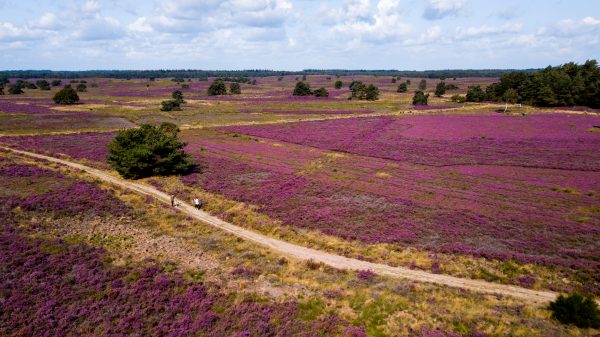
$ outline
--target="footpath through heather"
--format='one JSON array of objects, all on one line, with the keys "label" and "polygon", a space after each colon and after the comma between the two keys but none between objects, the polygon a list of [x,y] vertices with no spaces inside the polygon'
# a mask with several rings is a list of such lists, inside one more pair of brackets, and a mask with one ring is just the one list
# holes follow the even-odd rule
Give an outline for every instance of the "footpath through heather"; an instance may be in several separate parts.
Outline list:
[{"label": "footpath through heather", "polygon": [[[556,298],[558,294],[554,292],[533,290],[511,285],[498,284],[481,280],[468,279],[433,273],[401,267],[393,267],[388,265],[363,261],[304,247],[277,239],[231,224],[200,210],[195,209],[191,204],[181,203],[180,210],[199,220],[244,239],[266,247],[279,254],[299,260],[312,260],[338,269],[361,270],[370,270],[380,275],[464,289],[485,294],[496,294],[521,299],[533,305],[545,305]],[[150,186],[116,177],[104,171],[66,160],[30,152],[5,147],[1,148],[17,154],[45,160],[81,170],[103,181],[146,195],[153,197],[165,203],[170,204],[170,196]]]}]

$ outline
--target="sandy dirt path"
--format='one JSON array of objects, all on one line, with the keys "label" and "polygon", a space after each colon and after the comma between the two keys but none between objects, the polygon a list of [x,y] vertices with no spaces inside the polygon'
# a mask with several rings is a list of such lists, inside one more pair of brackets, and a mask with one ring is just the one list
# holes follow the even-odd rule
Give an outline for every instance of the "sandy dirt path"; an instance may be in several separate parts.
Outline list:
[{"label": "sandy dirt path", "polygon": [[[231,224],[200,210],[195,209],[192,205],[182,202],[179,209],[197,219],[239,237],[266,247],[279,254],[299,260],[311,260],[325,264],[338,269],[361,270],[370,270],[380,275],[464,289],[485,294],[497,294],[520,299],[534,305],[544,305],[556,298],[558,294],[550,291],[538,291],[510,285],[498,284],[481,280],[468,279],[433,273],[401,267],[393,267],[388,265],[363,261],[304,247],[277,239]],[[116,177],[104,171],[73,162],[57,158],[25,151],[0,146],[0,148],[22,155],[50,161],[81,170],[103,181],[153,197],[165,203],[170,205],[170,196],[150,186]]]}]

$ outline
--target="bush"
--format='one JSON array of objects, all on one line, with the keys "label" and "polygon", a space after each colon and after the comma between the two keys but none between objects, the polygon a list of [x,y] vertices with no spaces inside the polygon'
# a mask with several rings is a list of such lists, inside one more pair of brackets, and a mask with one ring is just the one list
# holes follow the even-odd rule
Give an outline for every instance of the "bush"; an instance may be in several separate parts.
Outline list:
[{"label": "bush", "polygon": [[392,78],[391,83],[396,83],[397,82],[396,78]]},{"label": "bush", "polygon": [[109,163],[122,177],[136,179],[156,175],[184,174],[193,170],[195,165],[189,156],[182,150],[186,144],[180,141],[177,135],[179,130],[174,124],[164,123],[157,127],[146,123],[139,128],[129,129],[119,131],[113,141],[108,145],[109,153],[107,159]]},{"label": "bush", "polygon": [[44,80],[39,80],[35,82],[37,86],[40,90],[50,90],[50,83],[48,81]]},{"label": "bush", "polygon": [[474,86],[469,86],[468,89],[466,96],[466,101],[469,102],[480,102],[484,101],[486,96],[485,92],[481,89],[480,85],[472,85]]},{"label": "bush", "polygon": [[212,82],[207,91],[207,94],[210,96],[224,95],[227,93],[225,83],[220,80],[216,80]]},{"label": "bush", "polygon": [[369,84],[366,88],[366,99],[369,100],[373,101],[378,99],[379,95],[379,92],[378,87],[372,84]]},{"label": "bush", "polygon": [[241,94],[241,87],[239,83],[235,82],[230,84],[230,93],[233,94]]},{"label": "bush", "polygon": [[309,84],[302,81],[298,82],[297,81],[295,88],[293,92],[293,96],[307,96],[312,95]]},{"label": "bush", "polygon": [[53,80],[51,83],[51,85],[54,87],[59,86],[63,83],[62,82],[61,80]]},{"label": "bush", "polygon": [[341,89],[343,85],[343,82],[341,80],[337,80],[334,84],[334,88],[337,89]]},{"label": "bush", "polygon": [[458,94],[454,94],[456,95],[451,96],[450,100],[453,102],[459,103],[463,103],[466,102],[466,97]]},{"label": "bush", "polygon": [[98,87],[97,83],[92,83],[90,86],[93,88],[97,88]]},{"label": "bush", "polygon": [[185,103],[183,93],[179,90],[175,90],[177,91],[172,92],[172,96],[173,100],[177,102],[179,106],[179,104]]},{"label": "bush", "polygon": [[176,100],[164,100],[166,101],[162,101],[161,104],[162,106],[160,110],[163,111],[179,111],[181,110],[180,106],[180,102]]},{"label": "bush", "polygon": [[329,95],[328,91],[324,88],[323,87],[316,90],[315,90],[313,94],[317,97],[328,97]]},{"label": "bush", "polygon": [[425,94],[422,90],[417,90],[414,95],[413,98],[412,104],[415,105],[426,105],[428,104],[428,100],[429,94]]},{"label": "bush", "polygon": [[400,84],[399,84],[397,88],[397,92],[402,93],[406,92],[408,91],[408,87],[406,83],[402,83]]},{"label": "bush", "polygon": [[85,92],[87,91],[87,87],[86,84],[81,83],[79,84],[78,84],[76,88],[77,92]]},{"label": "bush", "polygon": [[442,81],[436,85],[435,96],[440,97],[444,95],[446,91],[446,86],[444,82]]},{"label": "bush", "polygon": [[418,87],[419,90],[425,91],[427,86],[427,81],[424,79],[422,79],[419,84]]},{"label": "bush", "polygon": [[73,104],[79,101],[79,97],[76,91],[69,86],[65,86],[64,88],[59,91],[54,95],[53,100],[56,104]]},{"label": "bush", "polygon": [[449,84],[445,86],[445,88],[447,91],[452,90],[456,90],[460,88],[454,84]]},{"label": "bush", "polygon": [[22,94],[24,93],[20,85],[14,84],[15,85],[11,85],[8,90],[8,93],[12,95],[17,95]]},{"label": "bush", "polygon": [[555,301],[550,303],[549,308],[552,312],[552,316],[560,322],[564,324],[572,324],[581,328],[600,328],[600,311],[597,304],[593,298],[575,293],[566,297],[561,294]]}]

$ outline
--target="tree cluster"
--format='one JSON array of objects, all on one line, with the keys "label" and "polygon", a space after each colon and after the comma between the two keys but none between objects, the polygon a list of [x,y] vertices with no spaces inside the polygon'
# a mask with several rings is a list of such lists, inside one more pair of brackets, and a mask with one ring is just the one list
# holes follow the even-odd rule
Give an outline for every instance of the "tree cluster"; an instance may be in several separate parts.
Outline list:
[{"label": "tree cluster", "polygon": [[417,90],[414,95],[413,97],[412,104],[415,105],[427,105],[428,103],[429,94],[425,94],[425,92],[421,90]]},{"label": "tree cluster", "polygon": [[373,101],[379,99],[379,88],[372,84],[367,85],[360,81],[352,81],[349,87],[351,91],[351,95],[350,99],[369,100]]},{"label": "tree cluster", "polygon": [[537,106],[565,106],[582,105],[600,109],[600,69],[596,60],[588,60],[582,66],[571,62],[558,67],[548,67],[540,71],[529,73],[512,72],[502,75],[500,81],[491,85],[486,88],[487,99],[497,101],[513,100],[517,102]]},{"label": "tree cluster", "polygon": [[161,111],[180,111],[181,109],[181,104],[185,103],[184,99],[183,94],[180,90],[177,90],[172,93],[172,99],[170,100],[166,100],[161,102]]},{"label": "tree cluster", "polygon": [[293,96],[309,96],[313,95],[316,97],[328,97],[329,93],[326,89],[322,87],[313,91],[311,91],[310,86],[307,82],[301,81],[300,81],[296,83],[293,93]]}]

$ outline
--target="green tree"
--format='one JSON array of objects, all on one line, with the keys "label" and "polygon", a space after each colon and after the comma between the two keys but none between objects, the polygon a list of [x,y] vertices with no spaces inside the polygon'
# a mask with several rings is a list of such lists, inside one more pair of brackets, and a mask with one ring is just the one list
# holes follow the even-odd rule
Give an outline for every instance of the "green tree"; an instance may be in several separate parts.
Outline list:
[{"label": "green tree", "polygon": [[241,94],[241,87],[239,83],[235,82],[234,82],[230,84],[230,93],[233,94]]},{"label": "green tree", "polygon": [[60,86],[62,83],[62,81],[60,80],[52,80],[51,84],[53,87]]},{"label": "green tree", "polygon": [[216,80],[212,82],[207,91],[207,94],[210,96],[225,95],[227,92],[225,84],[222,80]]},{"label": "green tree", "polygon": [[369,84],[365,89],[365,96],[366,100],[375,101],[373,100],[378,100],[379,96],[379,88],[372,84]]},{"label": "green tree", "polygon": [[444,95],[446,91],[446,87],[445,82],[441,81],[436,85],[435,96],[440,97]]},{"label": "green tree", "polygon": [[21,87],[21,86],[17,84],[14,84],[10,86],[8,90],[8,93],[12,95],[16,95],[23,94],[24,92]]},{"label": "green tree", "polygon": [[396,83],[397,82],[396,78],[392,78],[391,81],[391,83]]},{"label": "green tree", "polygon": [[424,79],[422,79],[419,84],[418,87],[419,90],[425,91],[427,87],[427,81]]},{"label": "green tree", "polygon": [[417,90],[414,95],[413,97],[412,104],[415,105],[426,105],[428,104],[428,100],[429,94],[425,94],[424,91],[420,90]]},{"label": "green tree", "polygon": [[334,84],[334,88],[337,89],[341,89],[343,85],[343,82],[341,80],[337,80]]},{"label": "green tree", "polygon": [[302,81],[298,81],[300,82],[297,82],[295,88],[293,92],[293,96],[308,96],[312,95],[309,84]]},{"label": "green tree", "polygon": [[185,103],[183,93],[179,90],[175,90],[177,91],[172,92],[172,99],[178,103],[178,104],[182,104]]},{"label": "green tree", "polygon": [[86,84],[81,83],[79,84],[78,84],[76,88],[77,92],[85,92],[87,91],[87,87]]},{"label": "green tree", "polygon": [[171,100],[166,100],[161,102],[161,111],[179,111],[181,110],[179,101],[175,99]]},{"label": "green tree", "polygon": [[76,91],[69,85],[67,85],[62,89],[55,94],[53,98],[53,101],[57,104],[73,104],[79,101],[79,97]]},{"label": "green tree", "polygon": [[328,91],[323,87],[320,88],[315,90],[313,93],[316,97],[328,97],[329,95]]},{"label": "green tree", "polygon": [[109,153],[107,159],[108,163],[124,178],[135,179],[157,175],[162,176],[187,173],[195,169],[195,164],[183,149],[186,144],[178,139],[179,130],[174,124],[164,123],[159,126],[145,124],[138,128],[127,129],[119,131],[113,141],[108,145]]},{"label": "green tree", "polygon": [[41,90],[50,90],[50,83],[48,81],[44,80],[37,80],[36,83],[37,87]]},{"label": "green tree", "polygon": [[408,87],[406,83],[404,82],[405,83],[400,83],[397,88],[397,92],[402,93],[406,92],[408,91]]},{"label": "green tree", "polygon": [[553,318],[564,324],[572,324],[581,328],[600,328],[600,311],[597,304],[593,298],[588,296],[585,296],[575,293],[568,296],[560,295],[555,301],[550,303],[549,308],[551,310]]},{"label": "green tree", "polygon": [[467,92],[466,97],[466,101],[469,102],[480,102],[484,101],[486,96],[482,89],[481,89],[480,85],[471,85],[473,86],[469,86]]}]

